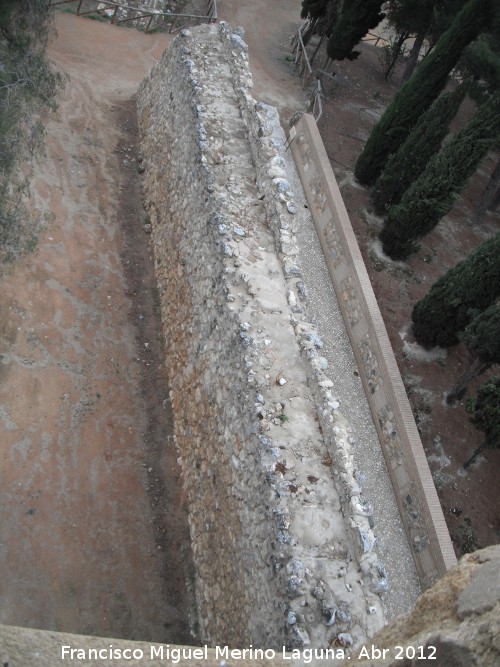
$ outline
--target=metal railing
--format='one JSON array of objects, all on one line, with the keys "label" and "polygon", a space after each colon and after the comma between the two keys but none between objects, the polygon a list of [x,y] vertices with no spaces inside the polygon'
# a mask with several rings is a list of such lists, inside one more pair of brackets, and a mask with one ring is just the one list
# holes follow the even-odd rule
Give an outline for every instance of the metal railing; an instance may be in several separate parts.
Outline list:
[{"label": "metal railing", "polygon": [[[94,14],[110,19],[111,24],[121,24],[133,21],[140,21],[145,25],[144,30],[147,34],[164,26],[168,28],[168,32],[172,33],[188,26],[198,25],[202,23],[213,23],[217,21],[217,9],[216,0],[206,0],[207,11],[205,15],[168,13],[157,10],[142,9],[111,0],[65,0],[51,0],[48,7],[55,7],[59,5],[79,3],[75,13],[79,16]],[[120,9],[122,14],[135,13],[134,16],[119,17]]]},{"label": "metal railing", "polygon": [[381,42],[385,45],[390,45],[390,40],[387,39],[379,35],[373,34],[375,33],[368,32],[365,36],[362,41],[368,42],[370,43],[374,43],[375,46],[378,46],[379,42]]},{"label": "metal railing", "polygon": [[316,83],[311,96],[309,106],[310,112],[313,116],[317,123],[321,117],[323,112],[322,97],[322,87],[320,79],[316,79]]},{"label": "metal railing", "polygon": [[299,67],[299,74],[302,80],[302,84],[304,88],[307,86],[313,74],[313,72],[302,37],[304,28],[306,28],[308,24],[304,24],[299,26],[298,30],[292,41],[292,51],[294,58],[295,65]]}]

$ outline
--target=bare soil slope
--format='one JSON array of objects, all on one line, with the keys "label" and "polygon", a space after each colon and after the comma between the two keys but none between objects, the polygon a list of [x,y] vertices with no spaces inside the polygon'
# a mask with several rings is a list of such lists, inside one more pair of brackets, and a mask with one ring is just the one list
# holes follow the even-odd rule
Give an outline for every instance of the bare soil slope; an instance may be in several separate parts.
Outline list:
[{"label": "bare soil slope", "polygon": [[70,77],[56,115],[47,119],[47,153],[37,169],[31,193],[32,206],[53,212],[34,255],[27,257],[3,276],[0,300],[0,497],[2,528],[0,550],[0,622],[61,631],[148,640],[189,642],[183,556],[189,540],[185,517],[180,505],[180,483],[175,450],[169,438],[168,392],[147,236],[143,228],[134,95],[140,81],[162,53],[169,39],[163,35],[152,36],[56,12],[57,38],[50,44],[49,56]]}]

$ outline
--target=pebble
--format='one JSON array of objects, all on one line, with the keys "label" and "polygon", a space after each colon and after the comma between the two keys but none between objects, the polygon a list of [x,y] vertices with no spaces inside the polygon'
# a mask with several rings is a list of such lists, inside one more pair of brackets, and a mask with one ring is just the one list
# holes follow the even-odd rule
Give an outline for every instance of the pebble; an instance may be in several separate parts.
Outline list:
[{"label": "pebble", "polygon": [[346,647],[348,646],[352,646],[354,642],[354,641],[352,637],[349,633],[340,633],[337,637],[338,641],[341,645]]},{"label": "pebble", "polygon": [[240,338],[242,342],[245,347],[248,347],[252,341],[252,339],[247,335],[243,332],[240,332]]},{"label": "pebble", "polygon": [[287,581],[286,590],[287,595],[291,599],[301,596],[300,588],[301,580],[295,576],[291,576]]},{"label": "pebble", "polygon": [[280,193],[284,193],[291,194],[291,188],[290,184],[287,180],[283,178],[278,177],[273,179],[273,183],[277,186],[277,188]]},{"label": "pebble", "polygon": [[230,39],[234,46],[236,46],[245,52],[249,50],[247,45],[239,35],[235,33],[231,33]]},{"label": "pebble", "polygon": [[316,348],[321,349],[322,349],[324,345],[322,340],[321,339],[317,334],[311,333],[307,335],[307,340],[308,340],[314,344]]},{"label": "pebble", "polygon": [[268,171],[268,176],[271,178],[282,178],[286,176],[286,173],[281,167],[277,166],[272,166]]},{"label": "pebble", "polygon": [[315,586],[317,587],[314,587],[311,593],[314,598],[318,600],[320,600],[324,599],[325,593],[324,589],[320,586]]},{"label": "pebble", "polygon": [[323,610],[323,614],[327,620],[326,623],[327,626],[331,626],[335,624],[336,620],[337,610],[336,608],[328,609],[328,608]]}]

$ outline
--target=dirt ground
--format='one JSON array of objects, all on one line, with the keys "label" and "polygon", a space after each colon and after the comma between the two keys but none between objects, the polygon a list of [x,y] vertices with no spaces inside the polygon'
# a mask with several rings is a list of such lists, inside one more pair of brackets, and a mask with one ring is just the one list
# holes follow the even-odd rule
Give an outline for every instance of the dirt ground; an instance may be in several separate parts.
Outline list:
[{"label": "dirt ground", "polygon": [[52,212],[34,253],[6,271],[1,280],[0,313],[0,504],[2,512],[0,546],[0,623],[96,635],[160,641],[189,642],[188,604],[183,575],[189,544],[186,516],[180,504],[180,475],[171,438],[168,390],[147,234],[143,226],[134,95],[139,82],[162,53],[168,40],[163,34],[152,37],[57,12],[56,17],[57,39],[50,44],[49,57],[70,77],[55,115],[47,119],[47,148],[31,188],[32,207]]},{"label": "dirt ground", "polygon": [[[498,542],[500,538],[500,499],[497,492],[500,451],[486,451],[466,473],[461,466],[483,439],[483,434],[470,424],[463,401],[454,407],[447,406],[445,398],[468,361],[464,346],[427,353],[416,344],[409,325],[413,306],[446,270],[465,258],[472,249],[488,236],[500,230],[500,215],[489,214],[483,228],[475,228],[471,223],[473,212],[496,162],[496,155],[490,153],[453,209],[423,241],[419,252],[406,263],[387,263],[381,255],[377,238],[382,222],[371,210],[369,192],[354,181],[353,171],[356,160],[374,124],[397,90],[403,67],[402,63],[390,83],[384,80],[379,59],[380,50],[372,44],[363,44],[360,58],[352,62],[337,62],[328,70],[335,73],[335,80],[323,77],[325,93],[324,114],[319,123],[320,131],[337,178],[358,240],[412,406],[457,555]],[[473,112],[473,104],[467,100],[453,126],[454,130],[463,125]],[[470,384],[468,395],[473,395],[484,377]]]}]

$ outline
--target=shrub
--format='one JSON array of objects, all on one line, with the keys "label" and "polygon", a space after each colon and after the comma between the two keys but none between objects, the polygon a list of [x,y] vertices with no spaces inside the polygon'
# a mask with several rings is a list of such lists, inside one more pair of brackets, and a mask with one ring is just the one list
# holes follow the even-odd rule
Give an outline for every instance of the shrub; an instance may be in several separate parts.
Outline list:
[{"label": "shrub", "polygon": [[413,330],[417,341],[425,347],[439,346],[448,347],[457,343],[459,334],[472,320],[477,311],[483,311],[495,302],[500,295],[500,232],[482,243],[462,262],[448,271],[445,275],[438,279],[424,298],[416,304],[412,312]]}]

